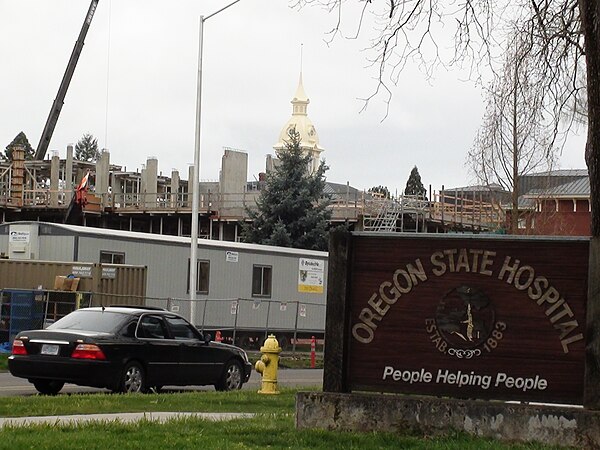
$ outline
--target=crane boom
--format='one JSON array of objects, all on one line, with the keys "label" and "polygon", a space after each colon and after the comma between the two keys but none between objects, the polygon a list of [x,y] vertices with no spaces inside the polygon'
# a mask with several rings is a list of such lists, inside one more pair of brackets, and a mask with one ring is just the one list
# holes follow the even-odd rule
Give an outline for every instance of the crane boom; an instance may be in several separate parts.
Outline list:
[{"label": "crane boom", "polygon": [[85,38],[97,7],[99,0],[92,0],[77,40],[74,47],[65,72],[62,79],[57,95],[53,103],[37,148],[35,155],[35,160],[43,160],[47,151],[53,133],[63,106],[65,97],[81,52],[83,47]]}]

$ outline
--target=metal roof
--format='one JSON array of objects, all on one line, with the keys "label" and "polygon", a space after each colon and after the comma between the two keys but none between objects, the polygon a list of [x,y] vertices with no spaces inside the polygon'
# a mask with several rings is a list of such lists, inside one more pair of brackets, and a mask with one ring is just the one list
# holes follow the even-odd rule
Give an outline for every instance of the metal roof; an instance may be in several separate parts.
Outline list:
[{"label": "metal roof", "polygon": [[[7,222],[0,224],[0,228],[4,227],[8,228],[11,224],[36,224],[43,226],[52,227],[65,230],[75,234],[81,235],[105,237],[132,239],[143,241],[151,241],[169,243],[174,243],[191,245],[191,237],[186,237],[138,232],[89,227],[73,225],[31,221],[19,221],[17,222]],[[280,254],[311,256],[322,258],[328,258],[328,252],[301,249],[235,242],[203,239],[199,239],[198,244],[202,247],[210,247],[219,248],[225,250],[239,250],[256,251]]]},{"label": "metal roof", "polygon": [[344,195],[348,192],[353,195],[358,194],[363,192],[353,187],[346,184],[327,182],[326,181],[324,189],[324,194],[335,195]]},{"label": "metal roof", "polygon": [[[518,201],[518,208],[519,210],[530,209],[532,210],[536,208],[537,202],[534,198],[531,198],[523,196],[519,196]],[[507,210],[511,208],[511,203],[507,203],[502,205]]]},{"label": "metal roof", "polygon": [[590,198],[590,186],[589,177],[586,176],[557,186],[546,189],[534,189],[526,193],[525,197],[531,198],[542,197],[571,197],[569,198],[581,197]]},{"label": "metal roof", "polygon": [[551,177],[555,176],[584,177],[588,176],[588,169],[561,169],[559,170],[553,170],[544,172],[527,174],[526,177],[546,177],[551,176]]},{"label": "metal roof", "polygon": [[[556,199],[560,198],[573,199],[581,198],[586,199],[590,199],[590,185],[589,178],[586,176],[577,179],[573,181],[564,183],[547,189],[532,189],[518,198],[518,207],[520,210],[529,209],[535,209],[536,205],[538,199]],[[511,206],[507,204],[504,207],[508,208]]]},{"label": "metal roof", "polygon": [[480,192],[478,191],[486,192],[490,191],[499,192],[497,191],[504,192],[508,192],[500,185],[496,183],[491,183],[488,185],[474,185],[461,187],[451,188],[444,188],[442,192],[464,191],[471,192]]}]

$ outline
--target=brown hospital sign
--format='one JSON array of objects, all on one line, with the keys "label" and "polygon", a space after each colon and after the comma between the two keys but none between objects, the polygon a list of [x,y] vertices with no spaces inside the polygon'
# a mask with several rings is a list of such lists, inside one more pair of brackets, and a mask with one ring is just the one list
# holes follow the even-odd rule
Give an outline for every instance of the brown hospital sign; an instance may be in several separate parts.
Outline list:
[{"label": "brown hospital sign", "polygon": [[582,239],[565,240],[503,238],[419,237],[398,237],[357,234],[352,237],[352,254],[349,273],[348,296],[350,315],[348,372],[348,385],[353,391],[360,389],[471,398],[513,399],[548,402],[581,403],[583,398],[585,313],[589,241]]}]

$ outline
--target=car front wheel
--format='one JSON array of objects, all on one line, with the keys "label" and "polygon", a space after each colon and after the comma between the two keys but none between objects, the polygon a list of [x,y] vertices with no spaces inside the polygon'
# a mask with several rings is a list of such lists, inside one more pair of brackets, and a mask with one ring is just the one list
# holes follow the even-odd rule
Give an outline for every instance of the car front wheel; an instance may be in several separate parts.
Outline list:
[{"label": "car front wheel", "polygon": [[58,394],[63,387],[65,383],[61,381],[55,380],[33,380],[32,382],[34,386],[38,392],[44,395],[54,395]]},{"label": "car front wheel", "polygon": [[241,389],[242,385],[242,368],[239,362],[232,360],[227,363],[224,371],[219,382],[215,386],[216,390],[221,391],[228,391],[237,390]]},{"label": "car front wheel", "polygon": [[125,367],[122,373],[120,387],[119,391],[123,393],[132,393],[145,392],[145,375],[143,369],[139,363],[135,362],[130,362]]}]

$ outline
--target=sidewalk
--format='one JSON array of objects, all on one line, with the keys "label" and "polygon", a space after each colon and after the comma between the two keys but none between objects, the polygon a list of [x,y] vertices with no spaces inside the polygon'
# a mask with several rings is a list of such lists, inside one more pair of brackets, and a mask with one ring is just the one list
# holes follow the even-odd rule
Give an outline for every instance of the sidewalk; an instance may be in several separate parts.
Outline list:
[{"label": "sidewalk", "polygon": [[171,419],[186,418],[191,417],[214,421],[221,421],[242,418],[252,418],[256,414],[250,413],[212,413],[190,412],[140,412],[138,413],[122,413],[100,414],[78,415],[62,415],[48,416],[26,417],[0,418],[0,428],[7,426],[24,426],[36,424],[43,424],[66,425],[75,423],[96,422],[113,422],[128,423],[146,420],[161,423]]}]

